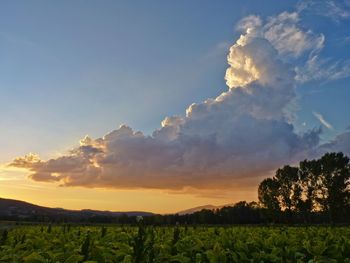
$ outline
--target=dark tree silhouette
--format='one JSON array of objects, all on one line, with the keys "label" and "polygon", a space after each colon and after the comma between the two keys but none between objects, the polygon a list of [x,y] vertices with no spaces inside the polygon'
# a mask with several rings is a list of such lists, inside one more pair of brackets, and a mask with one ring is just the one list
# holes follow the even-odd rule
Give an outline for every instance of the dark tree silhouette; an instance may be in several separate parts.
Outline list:
[{"label": "dark tree silhouette", "polygon": [[309,161],[305,160],[299,163],[299,174],[300,184],[302,191],[302,199],[297,210],[305,215],[309,215],[313,211],[314,211],[317,204],[315,200],[317,185],[317,179],[320,172],[320,166],[318,160],[313,160]]},{"label": "dark tree silhouette", "polygon": [[259,186],[258,191],[258,198],[263,207],[267,208],[267,209],[269,220],[273,221],[277,218],[276,217],[280,210],[279,202],[278,197],[278,191],[279,185],[276,179],[274,178],[267,178],[263,180]]},{"label": "dark tree silhouette", "polygon": [[279,205],[281,209],[285,209],[289,214],[292,210],[296,210],[298,204],[301,197],[301,190],[300,190],[298,173],[299,169],[296,167],[292,167],[287,165],[282,168],[278,169],[275,176],[275,180],[277,181],[278,189],[277,199],[278,199],[280,203]]},{"label": "dark tree silhouette", "polygon": [[326,153],[320,160],[319,165],[320,173],[318,179],[319,182],[317,191],[318,194],[317,199],[323,211],[327,212],[329,216],[329,220],[332,222],[340,219],[345,215],[345,210],[349,203],[350,185],[350,173],[349,158],[343,155],[343,153]]},{"label": "dark tree silhouette", "polygon": [[330,223],[346,221],[346,214],[350,206],[350,171],[349,158],[342,153],[327,153],[318,160],[305,160],[300,162],[299,167],[285,166],[277,170],[274,177],[263,180],[259,186],[258,192],[259,200],[264,207],[271,213],[282,212],[287,222],[291,222],[292,215],[303,218],[303,222],[308,222],[312,213],[316,213],[325,215]]},{"label": "dark tree silhouette", "polygon": [[279,211],[280,210],[278,198],[278,190],[279,186],[277,180],[273,178],[266,178],[260,183],[258,191],[258,198],[262,205],[268,209],[271,210]]}]

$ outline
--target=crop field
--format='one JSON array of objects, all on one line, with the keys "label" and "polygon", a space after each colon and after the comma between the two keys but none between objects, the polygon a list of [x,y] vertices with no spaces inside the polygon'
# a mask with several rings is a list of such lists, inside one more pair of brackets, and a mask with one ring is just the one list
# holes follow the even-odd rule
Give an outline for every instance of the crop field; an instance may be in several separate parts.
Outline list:
[{"label": "crop field", "polygon": [[163,227],[129,226],[92,226],[21,226],[8,230],[0,230],[0,262],[25,262],[29,263],[54,262],[76,263],[81,262],[195,262],[309,262],[350,262],[350,227],[223,227],[185,226]]}]

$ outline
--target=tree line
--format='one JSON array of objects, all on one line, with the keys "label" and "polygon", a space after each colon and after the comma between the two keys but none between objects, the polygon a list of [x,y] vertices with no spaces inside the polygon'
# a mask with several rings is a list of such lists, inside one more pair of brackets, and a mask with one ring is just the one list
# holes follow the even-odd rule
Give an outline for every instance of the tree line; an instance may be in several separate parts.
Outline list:
[{"label": "tree line", "polygon": [[327,153],[319,159],[301,161],[298,166],[291,166],[287,165],[277,170],[273,177],[264,179],[260,184],[258,190],[258,198],[263,208],[267,209],[271,221],[282,213],[291,220],[297,217],[299,221],[308,222],[316,215],[322,216],[324,221],[332,223],[349,221],[350,199],[350,171],[349,158],[340,152],[338,153]]}]

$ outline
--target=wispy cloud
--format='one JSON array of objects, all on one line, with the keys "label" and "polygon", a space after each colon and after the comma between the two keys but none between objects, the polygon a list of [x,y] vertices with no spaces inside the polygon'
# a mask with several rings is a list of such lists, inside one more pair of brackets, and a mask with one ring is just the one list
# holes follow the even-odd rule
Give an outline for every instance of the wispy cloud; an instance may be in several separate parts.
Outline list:
[{"label": "wispy cloud", "polygon": [[[296,65],[296,80],[302,83],[313,81],[320,81],[327,82],[350,77],[350,59],[344,58],[340,60],[330,57],[322,57],[322,51],[324,47],[325,37],[323,34],[319,39],[319,44],[309,53],[308,58],[304,64]],[[307,0],[303,1],[300,1],[297,7],[297,13],[300,17],[308,15],[318,15],[327,17],[338,23],[346,19],[350,19],[350,4],[349,0],[326,0],[322,1],[312,0]],[[338,40],[338,44],[347,44],[350,38],[346,37]]]},{"label": "wispy cloud", "polygon": [[329,58],[321,58],[320,53],[315,53],[317,54],[312,54],[304,65],[295,67],[297,73],[296,78],[299,82],[318,81],[322,81],[326,82],[345,78],[350,77],[350,59],[345,60],[341,61]]},{"label": "wispy cloud", "polygon": [[321,124],[325,126],[327,128],[332,130],[333,128],[333,126],[327,121],[325,119],[322,114],[321,114],[317,112],[313,112],[313,115],[319,120]]},{"label": "wispy cloud", "polygon": [[321,0],[323,1],[315,0],[303,0],[301,1],[300,1],[297,7],[298,12],[309,12],[314,13],[318,15],[328,17],[334,21],[336,22],[340,22],[342,20],[346,19],[350,19],[350,5],[348,0]]},{"label": "wispy cloud", "polygon": [[0,165],[0,181],[18,181],[23,179],[24,177],[24,170],[20,168],[8,166],[6,165]]}]

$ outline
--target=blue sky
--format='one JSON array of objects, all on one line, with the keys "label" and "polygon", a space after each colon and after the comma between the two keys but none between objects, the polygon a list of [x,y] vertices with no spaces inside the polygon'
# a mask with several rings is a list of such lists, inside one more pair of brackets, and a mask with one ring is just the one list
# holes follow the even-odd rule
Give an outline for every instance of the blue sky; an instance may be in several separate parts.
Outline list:
[{"label": "blue sky", "polygon": [[[185,108],[190,104],[217,95],[226,88],[223,76],[227,66],[225,62],[229,44],[233,43],[239,34],[234,29],[236,22],[243,17],[250,14],[272,15],[295,7],[295,1],[283,1],[283,4],[272,1],[265,2],[253,1],[223,1],[219,4],[211,1],[179,1],[172,3],[161,1],[106,1],[102,4],[98,1],[62,1],[51,3],[44,1],[2,1],[0,11],[0,86],[2,93],[0,100],[2,127],[0,143],[3,149],[0,158],[3,162],[14,155],[20,155],[30,151],[39,152],[45,156],[57,150],[64,150],[84,135],[100,136],[124,123],[149,134],[165,116],[184,113]],[[220,49],[222,43],[227,45]]]},{"label": "blue sky", "polygon": [[[257,16],[265,23],[285,12],[299,14],[295,24],[303,34],[308,35],[314,43],[323,36],[322,48],[307,47],[300,55],[280,54],[279,59],[290,68],[306,70],[305,80],[295,83],[296,97],[288,101],[293,117],[288,120],[298,136],[322,126],[321,144],[331,141],[338,135],[345,133],[350,125],[349,109],[350,89],[350,1],[276,1],[151,1],[34,1],[1,1],[0,6],[0,147],[0,163],[8,163],[16,157],[32,152],[39,154],[42,159],[57,158],[79,145],[79,140],[87,134],[94,138],[99,138],[125,124],[148,135],[160,127],[160,122],[167,116],[184,116],[188,106],[195,102],[201,108],[207,98],[214,98],[228,90],[224,76],[228,67],[227,58],[230,48],[244,32],[237,30],[237,23],[251,14]],[[306,66],[313,56],[317,62],[311,67]],[[85,142],[90,146],[95,146],[97,142]],[[280,116],[272,116],[280,121]],[[277,125],[288,125],[284,122]]]}]

